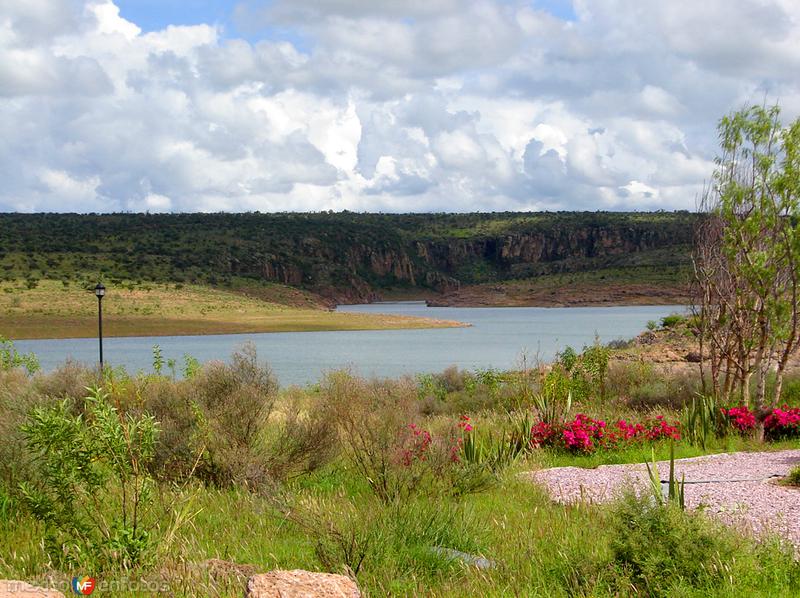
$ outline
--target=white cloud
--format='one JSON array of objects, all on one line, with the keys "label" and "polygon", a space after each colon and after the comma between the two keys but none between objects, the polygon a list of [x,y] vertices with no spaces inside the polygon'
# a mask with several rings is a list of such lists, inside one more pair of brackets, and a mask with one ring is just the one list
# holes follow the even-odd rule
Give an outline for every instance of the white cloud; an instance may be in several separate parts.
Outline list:
[{"label": "white cloud", "polygon": [[577,20],[564,21],[523,0],[403,0],[279,0],[242,4],[236,12],[240,28],[250,25],[251,40],[229,39],[220,25],[171,26],[147,33],[122,17],[111,0],[0,0],[0,177],[0,210],[168,211],[352,209],[356,210],[649,209],[693,208],[696,193],[711,174],[716,143],[715,121],[726,112],[765,99],[781,99],[788,118],[800,115],[800,6],[792,0],[675,0],[573,0]]}]

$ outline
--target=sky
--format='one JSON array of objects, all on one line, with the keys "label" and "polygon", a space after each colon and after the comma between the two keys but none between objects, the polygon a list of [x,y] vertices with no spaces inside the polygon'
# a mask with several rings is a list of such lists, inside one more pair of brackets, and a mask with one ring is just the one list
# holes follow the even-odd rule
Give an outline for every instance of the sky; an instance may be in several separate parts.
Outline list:
[{"label": "sky", "polygon": [[793,0],[273,0],[0,0],[0,212],[383,211],[625,210],[694,209],[698,195],[712,175],[717,148],[716,124],[722,115],[752,104],[781,103],[784,123],[800,116],[800,2]]}]

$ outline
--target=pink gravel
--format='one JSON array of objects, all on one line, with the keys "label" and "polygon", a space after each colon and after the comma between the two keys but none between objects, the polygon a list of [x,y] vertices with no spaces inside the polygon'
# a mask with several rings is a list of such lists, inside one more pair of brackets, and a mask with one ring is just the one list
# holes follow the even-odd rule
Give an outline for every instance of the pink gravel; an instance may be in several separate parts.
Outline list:
[{"label": "pink gravel", "polygon": [[[800,488],[787,487],[776,484],[776,476],[783,476],[800,463],[800,449],[770,452],[753,452],[727,453],[675,460],[675,468],[677,479],[684,475],[687,482],[713,480],[715,483],[685,484],[685,499],[688,508],[704,508],[706,512],[729,524],[757,533],[768,531],[777,533],[789,540],[800,552]],[[592,469],[573,467],[560,467],[526,473],[525,476],[545,486],[555,501],[565,504],[579,501],[606,502],[616,497],[628,486],[640,491],[648,489],[649,481],[646,465],[642,464],[605,465]],[[667,479],[669,472],[669,461],[657,463],[661,479]]]}]

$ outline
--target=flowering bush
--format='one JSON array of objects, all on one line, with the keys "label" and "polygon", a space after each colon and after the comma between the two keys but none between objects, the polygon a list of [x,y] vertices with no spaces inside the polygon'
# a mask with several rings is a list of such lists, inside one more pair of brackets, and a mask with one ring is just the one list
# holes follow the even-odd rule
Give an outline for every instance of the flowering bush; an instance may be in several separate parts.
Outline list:
[{"label": "flowering bush", "polygon": [[573,420],[562,424],[551,424],[540,421],[531,428],[531,444],[534,448],[547,446],[574,451],[590,453],[599,448],[609,448],[628,443],[648,441],[652,442],[664,439],[680,439],[680,432],[677,422],[671,424],[661,415],[644,422],[632,423],[622,419],[610,426],[603,420],[594,419],[584,414],[578,413]]},{"label": "flowering bush", "polygon": [[[790,408],[785,405],[781,408],[776,408],[764,419],[765,437],[772,440],[800,436],[800,408]],[[723,411],[729,419],[730,424],[740,432],[745,433],[752,431],[756,426],[756,417],[747,406],[739,406]]]},{"label": "flowering bush", "polygon": [[588,416],[579,413],[572,422],[565,423],[561,435],[561,439],[565,448],[579,451],[590,452],[603,443],[606,424],[604,420],[595,420]]},{"label": "flowering bush", "polygon": [[426,453],[431,444],[432,440],[431,434],[427,430],[423,429],[412,423],[407,426],[402,436],[400,444],[400,457],[401,463],[405,466],[411,466],[414,461],[425,461],[426,457]]},{"label": "flowering bush", "polygon": [[767,436],[772,439],[785,438],[790,438],[800,435],[800,408],[790,408],[785,405],[781,408],[776,408],[765,420],[764,425]]},{"label": "flowering bush", "polygon": [[741,406],[722,411],[728,416],[728,417],[731,424],[742,433],[748,432],[754,429],[756,425],[756,420],[755,415],[751,412],[747,406]]}]

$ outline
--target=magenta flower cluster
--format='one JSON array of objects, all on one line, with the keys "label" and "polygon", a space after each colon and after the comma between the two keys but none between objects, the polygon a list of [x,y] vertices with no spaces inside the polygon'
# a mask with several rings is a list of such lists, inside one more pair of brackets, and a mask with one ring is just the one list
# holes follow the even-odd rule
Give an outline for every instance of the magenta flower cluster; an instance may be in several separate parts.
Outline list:
[{"label": "magenta flower cluster", "polygon": [[728,416],[731,425],[736,428],[741,432],[746,432],[755,428],[756,424],[756,419],[754,414],[745,406],[737,407],[722,411]]},{"label": "magenta flower cluster", "polygon": [[406,466],[411,466],[414,461],[425,461],[427,451],[430,446],[432,441],[432,437],[429,431],[423,429],[412,423],[407,426],[404,436],[401,442],[402,446],[401,451],[401,463]]},{"label": "magenta flower cluster", "polygon": [[531,444],[535,447],[554,447],[576,452],[590,453],[600,448],[611,448],[630,443],[653,442],[664,439],[680,439],[678,422],[670,423],[661,415],[643,422],[633,423],[622,419],[610,426],[603,420],[595,419],[579,412],[573,420],[553,425],[540,421],[531,428]]},{"label": "magenta flower cluster", "polygon": [[[403,466],[410,467],[416,462],[425,462],[428,458],[428,454],[433,442],[433,438],[430,432],[414,423],[410,423],[402,429],[399,440],[399,461]],[[451,435],[448,440],[444,440],[445,443],[449,442],[449,454],[451,463],[460,463],[462,450],[465,436],[474,430],[471,418],[463,414],[458,421],[458,436]]]},{"label": "magenta flower cluster", "polygon": [[[769,439],[792,438],[800,435],[800,408],[791,408],[783,404],[782,408],[774,408],[764,420],[765,436]],[[742,433],[747,433],[755,429],[757,422],[755,416],[747,406],[737,406],[723,411],[732,426]]]}]

